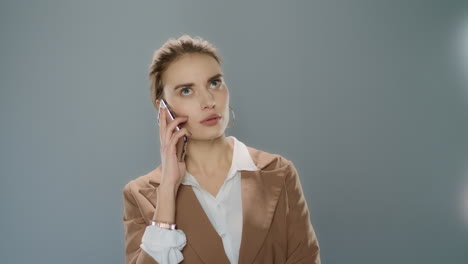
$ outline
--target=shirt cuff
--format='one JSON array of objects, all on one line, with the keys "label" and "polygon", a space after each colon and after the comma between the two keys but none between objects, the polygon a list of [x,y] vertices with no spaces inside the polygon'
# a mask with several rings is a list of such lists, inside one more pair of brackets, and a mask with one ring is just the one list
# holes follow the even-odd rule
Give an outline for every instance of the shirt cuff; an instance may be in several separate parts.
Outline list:
[{"label": "shirt cuff", "polygon": [[175,264],[179,263],[184,259],[181,251],[186,244],[186,237],[184,232],[179,229],[171,230],[152,225],[151,225],[146,227],[145,231],[142,238],[142,242],[140,246],[146,253],[155,259],[158,263],[163,264]]}]

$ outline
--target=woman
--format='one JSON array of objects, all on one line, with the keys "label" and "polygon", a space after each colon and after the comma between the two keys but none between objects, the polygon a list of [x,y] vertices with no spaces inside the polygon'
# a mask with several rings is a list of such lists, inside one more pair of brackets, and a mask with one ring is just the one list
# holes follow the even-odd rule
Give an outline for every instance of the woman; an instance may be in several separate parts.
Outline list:
[{"label": "woman", "polygon": [[[225,137],[225,130],[230,120],[229,91],[223,77],[220,58],[215,48],[205,40],[185,35],[176,40],[170,40],[154,53],[149,75],[153,105],[158,109],[161,163],[156,169],[129,182],[123,190],[126,263],[320,263],[319,245],[309,217],[309,212],[297,171],[292,162],[277,154],[270,153],[247,146],[233,136]],[[185,159],[179,160],[177,156],[177,148],[184,136],[188,138]],[[163,98],[176,117],[173,121],[160,103]]]}]

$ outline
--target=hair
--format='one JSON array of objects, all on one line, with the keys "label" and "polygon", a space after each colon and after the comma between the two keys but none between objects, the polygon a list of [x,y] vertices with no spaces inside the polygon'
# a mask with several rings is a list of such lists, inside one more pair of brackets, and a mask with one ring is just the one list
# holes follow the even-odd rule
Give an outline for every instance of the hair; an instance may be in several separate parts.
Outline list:
[{"label": "hair", "polygon": [[168,40],[158,49],[154,52],[152,61],[149,67],[149,75],[151,98],[153,105],[158,108],[156,101],[162,99],[164,84],[162,80],[162,75],[172,62],[173,62],[187,54],[195,54],[195,53],[208,55],[212,57],[221,65],[222,61],[215,46],[198,36],[193,38],[186,34],[184,34],[176,40],[172,38]]}]

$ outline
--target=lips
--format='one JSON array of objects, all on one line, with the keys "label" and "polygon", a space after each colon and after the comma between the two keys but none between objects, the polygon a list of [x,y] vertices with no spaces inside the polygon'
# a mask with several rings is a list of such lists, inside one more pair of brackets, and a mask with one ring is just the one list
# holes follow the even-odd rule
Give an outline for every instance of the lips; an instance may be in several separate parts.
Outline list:
[{"label": "lips", "polygon": [[200,123],[213,119],[218,118],[220,118],[220,116],[216,114],[212,114],[210,115],[201,121]]}]

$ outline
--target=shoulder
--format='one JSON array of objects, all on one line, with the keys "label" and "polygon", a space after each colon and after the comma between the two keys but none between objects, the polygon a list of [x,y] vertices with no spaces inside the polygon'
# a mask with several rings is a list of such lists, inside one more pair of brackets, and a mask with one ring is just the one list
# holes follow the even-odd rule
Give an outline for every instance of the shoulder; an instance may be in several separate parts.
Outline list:
[{"label": "shoulder", "polygon": [[153,188],[157,186],[160,178],[160,167],[157,167],[157,168],[143,175],[141,175],[132,180],[131,180],[125,185],[123,189],[124,193],[136,193],[138,190],[153,187]]},{"label": "shoulder", "polygon": [[298,176],[298,172],[295,165],[290,159],[285,156],[278,153],[266,151],[249,146],[246,146],[253,160],[256,164],[258,168],[264,171],[274,171],[281,175],[285,177],[287,181],[291,180],[295,180]]},{"label": "shoulder", "polygon": [[253,161],[259,169],[264,170],[275,170],[286,167],[292,165],[292,162],[284,156],[278,153],[263,150],[249,146],[246,146]]},{"label": "shoulder", "polygon": [[253,160],[260,165],[259,167],[262,173],[260,174],[264,177],[281,179],[280,181],[286,189],[288,193],[298,194],[302,193],[302,188],[300,178],[298,171],[296,167],[292,161],[286,157],[278,153],[275,153],[248,147],[249,151],[251,154]]}]

